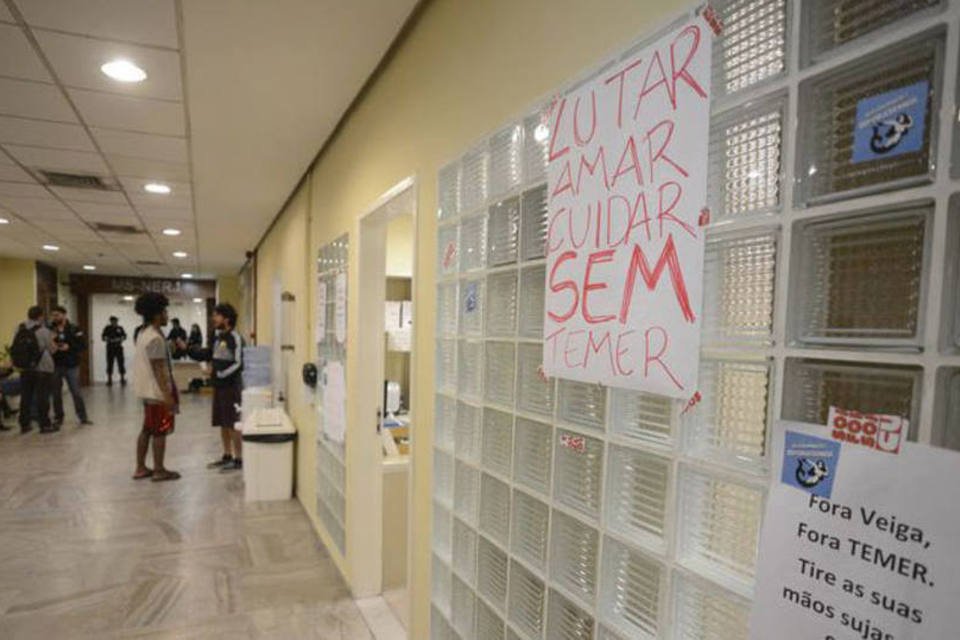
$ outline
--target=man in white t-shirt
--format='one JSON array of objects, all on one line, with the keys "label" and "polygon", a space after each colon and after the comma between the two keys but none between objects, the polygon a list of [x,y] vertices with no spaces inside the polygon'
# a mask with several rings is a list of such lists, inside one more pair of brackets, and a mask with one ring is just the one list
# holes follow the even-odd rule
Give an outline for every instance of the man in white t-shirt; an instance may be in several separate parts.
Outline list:
[{"label": "man in white t-shirt", "polygon": [[[144,324],[136,339],[133,369],[135,395],[142,400],[144,407],[144,423],[137,442],[135,480],[150,478],[154,482],[180,479],[180,473],[165,468],[164,461],[166,436],[173,433],[175,426],[175,416],[179,409],[179,397],[173,377],[168,345],[161,328],[167,324],[169,300],[163,295],[152,291],[140,295],[135,304],[136,312],[142,316]],[[154,466],[151,470],[146,465],[146,455],[152,439]],[[185,344],[177,347],[185,348]]]}]

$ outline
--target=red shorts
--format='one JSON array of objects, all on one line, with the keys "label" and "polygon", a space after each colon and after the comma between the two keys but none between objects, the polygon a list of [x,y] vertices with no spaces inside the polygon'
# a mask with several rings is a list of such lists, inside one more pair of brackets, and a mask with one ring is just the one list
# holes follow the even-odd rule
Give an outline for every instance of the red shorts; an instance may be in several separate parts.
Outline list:
[{"label": "red shorts", "polygon": [[144,403],[144,417],[143,430],[152,435],[168,435],[174,432],[175,426],[175,418],[174,413],[161,403]]}]

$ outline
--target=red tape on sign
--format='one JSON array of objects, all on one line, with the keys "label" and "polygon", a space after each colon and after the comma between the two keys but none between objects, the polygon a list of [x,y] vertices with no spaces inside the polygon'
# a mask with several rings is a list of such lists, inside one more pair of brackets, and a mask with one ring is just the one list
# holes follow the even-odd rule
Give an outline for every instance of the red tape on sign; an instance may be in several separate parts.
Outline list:
[{"label": "red tape on sign", "polygon": [[704,8],[701,15],[711,28],[715,35],[721,35],[723,29],[723,25],[722,21],[712,6],[708,4]]}]

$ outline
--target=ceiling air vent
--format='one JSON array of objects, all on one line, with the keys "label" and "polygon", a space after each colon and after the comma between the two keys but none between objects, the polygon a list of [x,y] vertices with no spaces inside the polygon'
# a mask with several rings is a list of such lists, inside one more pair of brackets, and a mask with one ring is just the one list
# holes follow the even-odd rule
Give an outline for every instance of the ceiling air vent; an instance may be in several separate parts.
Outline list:
[{"label": "ceiling air vent", "polygon": [[166,267],[165,263],[159,261],[147,260],[138,260],[134,263],[141,266],[155,266]]},{"label": "ceiling air vent", "polygon": [[119,187],[109,179],[94,175],[76,174],[44,170],[40,169],[39,172],[44,183],[51,186],[108,191],[114,191],[119,190]]},{"label": "ceiling air vent", "polygon": [[94,223],[94,228],[98,231],[102,233],[129,235],[135,235],[142,234],[143,231],[132,225],[113,224],[98,222]]}]

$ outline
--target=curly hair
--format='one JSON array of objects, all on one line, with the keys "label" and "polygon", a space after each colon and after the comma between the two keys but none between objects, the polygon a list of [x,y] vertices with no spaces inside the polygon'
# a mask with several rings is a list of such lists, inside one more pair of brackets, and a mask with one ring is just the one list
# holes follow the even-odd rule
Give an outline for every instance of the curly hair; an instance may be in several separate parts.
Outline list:
[{"label": "curly hair", "polygon": [[151,323],[155,317],[163,312],[169,305],[169,300],[165,295],[155,292],[147,292],[140,295],[135,302],[135,310],[143,319],[146,324]]},{"label": "curly hair", "polygon": [[231,328],[236,326],[238,315],[236,309],[230,304],[226,303],[222,303],[215,306],[214,313],[222,316],[229,321]]}]

